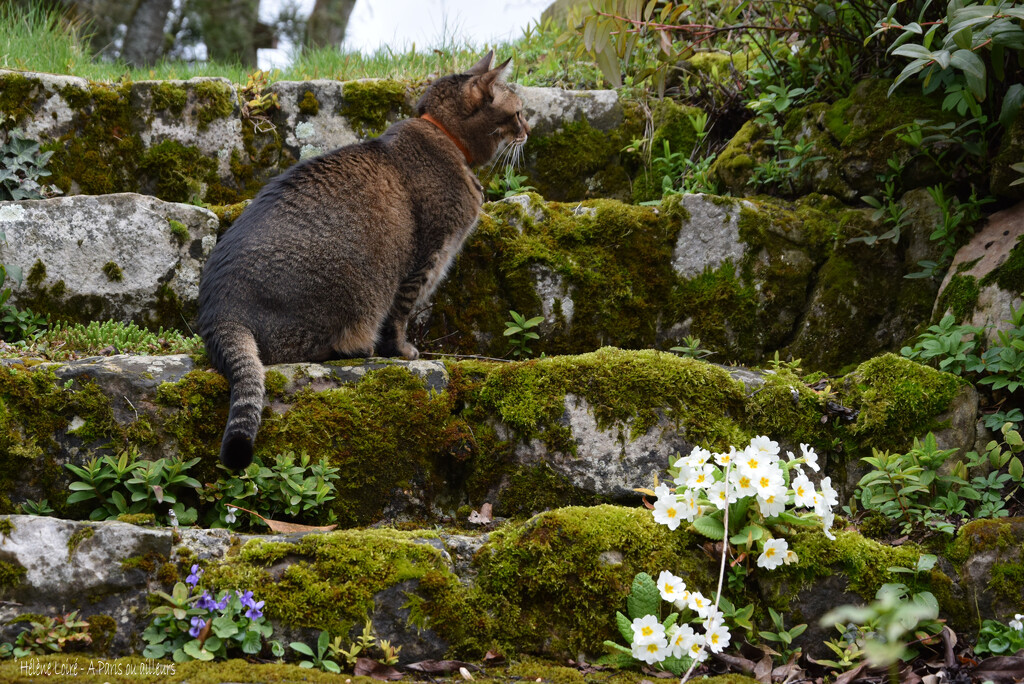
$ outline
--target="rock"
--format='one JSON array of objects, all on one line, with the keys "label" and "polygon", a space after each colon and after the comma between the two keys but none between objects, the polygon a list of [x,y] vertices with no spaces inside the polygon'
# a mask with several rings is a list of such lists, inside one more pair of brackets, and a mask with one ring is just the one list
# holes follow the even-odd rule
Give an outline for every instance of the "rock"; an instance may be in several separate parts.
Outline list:
[{"label": "rock", "polygon": [[152,197],[134,194],[63,197],[39,201],[0,202],[0,230],[6,234],[6,243],[0,250],[4,263],[21,265],[26,277],[13,287],[12,301],[42,314],[53,314],[76,321],[109,320],[134,321],[144,326],[180,327],[184,321],[192,321],[196,311],[200,270],[216,242],[218,221],[212,212],[195,206],[164,202]]},{"label": "rock", "polygon": [[[0,70],[0,90],[9,96],[0,100],[0,111],[31,138],[55,147],[50,180],[66,194],[103,194],[140,191],[170,201],[191,202],[197,199],[221,206],[251,198],[266,181],[298,161],[380,134],[393,122],[416,115],[414,106],[425,85],[385,79],[366,79],[344,82],[325,80],[255,84],[245,91],[224,79],[200,77],[184,81],[142,81],[119,84],[98,83],[75,77]],[[534,128],[527,151],[528,183],[562,191],[551,197],[577,200],[608,187],[624,199],[630,195],[628,173],[616,168],[621,148],[641,133],[634,120],[627,121],[615,90],[580,91],[515,86],[522,95],[526,117]],[[584,158],[565,167],[561,158],[567,151]],[[581,134],[593,144],[581,148],[576,144]]]},{"label": "rock", "polygon": [[952,312],[958,321],[966,324],[985,327],[985,335],[991,341],[998,340],[998,331],[1010,329],[1013,310],[1023,306],[1024,283],[1020,277],[1020,262],[1024,257],[1024,201],[1010,208],[991,215],[984,226],[957,252],[943,281],[933,309],[932,318],[938,320],[947,312]]},{"label": "rock", "polygon": [[11,532],[5,533],[0,551],[0,565],[5,568],[24,570],[17,581],[3,588],[5,601],[0,606],[0,618],[5,626],[2,631],[4,640],[13,642],[15,635],[25,628],[23,624],[8,625],[9,620],[23,613],[41,613],[50,617],[78,609],[85,618],[105,614],[116,622],[117,629],[109,648],[112,653],[130,653],[138,643],[138,637],[148,622],[147,593],[156,588],[144,571],[123,566],[126,560],[154,556],[165,561],[171,554],[171,534],[169,529],[149,529],[118,522],[90,523],[31,516],[8,516]]},{"label": "rock", "polygon": [[673,255],[672,268],[679,277],[688,279],[696,277],[708,269],[715,270],[728,260],[734,265],[739,265],[745,253],[745,248],[740,239],[739,228],[740,207],[755,209],[751,203],[716,202],[714,197],[702,194],[683,196],[680,204],[689,214],[689,220],[684,220],[677,237]]}]

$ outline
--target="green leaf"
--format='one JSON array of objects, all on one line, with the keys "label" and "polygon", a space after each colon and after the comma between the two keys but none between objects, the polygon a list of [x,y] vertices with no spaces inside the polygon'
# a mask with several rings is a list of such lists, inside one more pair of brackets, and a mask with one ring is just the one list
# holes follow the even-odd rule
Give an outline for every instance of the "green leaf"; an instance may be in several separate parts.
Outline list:
[{"label": "green leaf", "polygon": [[636,575],[633,582],[631,592],[627,599],[627,609],[631,619],[635,619],[649,615],[658,615],[660,604],[660,593],[653,578],[646,573],[641,572]]},{"label": "green leaf", "polygon": [[339,674],[342,672],[339,666],[336,662],[329,660],[323,660],[322,663],[323,668],[327,671],[332,673]]},{"label": "green leaf", "polygon": [[95,492],[91,491],[78,491],[71,494],[67,499],[67,503],[71,504],[95,498]]},{"label": "green leaf", "polygon": [[302,654],[307,656],[314,657],[314,654],[311,648],[306,644],[302,642],[293,642],[289,645],[292,649]]},{"label": "green leaf", "polygon": [[621,613],[622,612],[616,611],[616,623],[620,633],[625,641],[628,643],[632,643],[634,636],[630,619]]},{"label": "green leaf", "polygon": [[262,645],[261,636],[259,632],[252,630],[247,630],[241,644],[242,651],[248,654],[256,654],[260,652]]},{"label": "green leaf", "polygon": [[721,520],[708,516],[703,516],[696,518],[693,522],[693,527],[701,534],[713,540],[723,540],[725,533],[724,525]]},{"label": "green leaf", "polygon": [[1004,98],[1001,108],[999,119],[999,123],[1004,129],[1008,129],[1016,119],[1024,102],[1024,85],[1018,83],[1010,86]]},{"label": "green leaf", "polygon": [[1012,478],[1019,481],[1024,477],[1024,466],[1019,457],[1015,456],[1010,461],[1008,471]]},{"label": "green leaf", "polygon": [[235,623],[232,617],[225,615],[221,615],[213,620],[211,627],[214,633],[219,637],[223,639],[232,637],[239,632],[239,627]]},{"label": "green leaf", "polygon": [[186,654],[194,659],[202,661],[210,661],[214,659],[214,654],[202,648],[199,643],[198,639],[194,639],[183,645],[183,650]]},{"label": "green leaf", "polygon": [[632,650],[619,644],[606,639],[602,644],[607,648],[617,651],[621,653],[629,654],[631,657]]}]

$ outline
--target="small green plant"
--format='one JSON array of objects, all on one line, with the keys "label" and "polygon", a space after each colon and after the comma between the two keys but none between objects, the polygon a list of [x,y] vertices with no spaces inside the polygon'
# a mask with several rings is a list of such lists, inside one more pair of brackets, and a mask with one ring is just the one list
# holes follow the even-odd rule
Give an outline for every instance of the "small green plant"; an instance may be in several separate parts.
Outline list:
[{"label": "small green plant", "polygon": [[835,629],[840,632],[840,637],[826,640],[823,644],[836,654],[836,659],[816,659],[817,663],[843,671],[849,670],[856,666],[864,656],[864,645],[869,633],[865,627],[849,622],[845,624],[834,624]]},{"label": "small green plant", "polygon": [[141,637],[147,644],[143,652],[144,657],[156,659],[170,657],[176,662],[223,660],[240,654],[257,655],[267,646],[274,657],[279,658],[284,655],[284,649],[278,641],[268,641],[274,630],[263,614],[264,601],[257,601],[251,591],[222,591],[216,600],[207,590],[197,593],[202,571],[198,565],[192,565],[185,583],[177,582],[169,595],[159,590],[152,595],[163,602],[150,611],[153,618]]},{"label": "small green plant", "polygon": [[[315,651],[303,642],[291,642],[290,647],[301,655],[307,656],[309,660],[300,660],[299,666],[308,669],[317,669],[334,673],[341,673],[341,668],[338,663],[330,657],[330,649],[332,645],[329,633],[325,631],[320,631]],[[341,637],[336,638],[339,650]]]},{"label": "small green plant", "polygon": [[[4,287],[9,277],[21,283],[22,272],[19,267],[9,264],[0,264],[0,339],[9,342],[29,343],[41,336],[45,329],[46,321],[45,317],[38,316],[28,309],[20,310],[8,302],[12,294],[11,287]],[[6,234],[0,230],[0,242],[6,242]]]},{"label": "small green plant", "polygon": [[72,492],[67,499],[68,504],[95,500],[99,503],[90,514],[90,520],[111,520],[125,514],[151,513],[158,519],[170,519],[169,514],[164,513],[167,503],[179,524],[188,525],[194,523],[197,517],[197,509],[186,506],[176,498],[186,491],[199,489],[201,484],[186,472],[199,461],[198,457],[184,462],[176,458],[147,461],[140,460],[137,448],[122,450],[116,458],[109,455],[92,459],[82,466],[64,464],[79,479],[68,485]]},{"label": "small green plant", "polygon": [[[932,593],[927,591],[916,591],[905,583],[888,583],[882,585],[876,593],[875,600],[865,606],[841,606],[827,613],[819,620],[822,626],[834,626],[849,623],[862,626],[863,642],[858,635],[856,642],[870,663],[875,666],[889,668],[891,678],[895,677],[897,664],[915,657],[917,653],[908,645],[910,640],[928,643],[942,630],[942,623],[938,619],[938,601]],[[927,575],[936,562],[936,556],[925,554],[920,557],[914,569],[890,567],[889,572],[904,573],[912,575],[911,584],[916,584],[918,578]]]},{"label": "small green plant", "polygon": [[894,154],[887,159],[887,171],[876,176],[882,188],[881,198],[870,196],[861,196],[862,201],[873,209],[870,217],[873,222],[882,224],[886,230],[878,235],[869,235],[850,238],[849,243],[863,242],[868,245],[872,245],[879,241],[890,241],[894,244],[898,243],[907,221],[908,209],[898,201],[902,194],[898,181],[904,164],[900,155]]},{"label": "small green plant", "polygon": [[938,261],[925,260],[917,263],[923,270],[904,276],[908,278],[936,277],[944,273],[960,245],[964,233],[973,234],[974,227],[982,217],[981,207],[985,204],[992,202],[994,198],[979,199],[974,190],[966,202],[961,202],[955,195],[947,196],[944,185],[937,185],[928,188],[929,193],[941,213],[941,223],[930,235],[931,241],[940,243],[943,249]]},{"label": "small green plant", "polygon": [[670,351],[676,352],[685,357],[697,359],[702,359],[715,353],[701,347],[701,339],[694,336],[686,336],[683,340],[681,346],[670,347]]},{"label": "small green plant", "polygon": [[41,516],[49,516],[53,515],[55,511],[50,505],[47,499],[44,498],[40,500],[27,500],[19,505],[19,511],[23,514]]},{"label": "small green plant", "polygon": [[21,130],[13,129],[7,133],[5,142],[0,148],[0,201],[35,199],[41,199],[61,192],[54,187],[41,184],[39,180],[51,174],[46,168],[53,151],[41,152],[39,143],[26,138]]},{"label": "small green plant", "polygon": [[277,455],[273,464],[268,467],[258,456],[241,474],[224,469],[224,477],[203,487],[200,496],[202,501],[213,506],[206,518],[210,527],[243,528],[245,519],[236,512],[240,508],[250,509],[259,515],[248,515],[249,528],[263,523],[259,516],[276,520],[288,519],[295,521],[316,517],[318,522],[329,524],[336,522],[336,514],[324,505],[335,498],[335,483],[338,479],[338,469],[330,466],[326,457],[314,464],[305,452],[297,455],[289,451]]},{"label": "small green plant", "polygon": [[506,165],[501,175],[495,175],[488,184],[488,195],[501,199],[532,191],[537,191],[535,187],[523,184],[529,177],[517,174],[513,165]]},{"label": "small green plant", "polygon": [[769,606],[769,612],[775,631],[759,631],[760,638],[777,643],[776,647],[783,660],[789,662],[800,656],[801,649],[792,647],[793,640],[800,636],[807,629],[807,624],[796,625],[787,630],[784,627],[784,620],[782,616]]},{"label": "small green plant", "polygon": [[1017,614],[1007,625],[995,620],[987,620],[983,621],[974,650],[976,654],[990,654],[994,655],[1013,654],[1024,648],[1024,614]]},{"label": "small green plant", "polygon": [[93,321],[87,324],[59,322],[54,324],[36,340],[36,347],[51,358],[62,360],[73,355],[86,356],[108,353],[165,354],[197,354],[203,347],[202,339],[197,335],[185,335],[176,330],[160,328],[155,332],[138,327],[134,322],[125,323],[118,321]]},{"label": "small green plant", "polygon": [[14,645],[4,644],[0,649],[0,657],[22,658],[31,655],[45,655],[62,652],[71,647],[89,645],[92,641],[89,631],[89,623],[79,617],[78,611],[73,611],[65,615],[54,618],[44,616],[31,620],[29,628],[19,634]]},{"label": "small green plant", "polygon": [[[948,507],[957,507],[949,497],[978,500],[981,495],[966,482],[966,467],[959,463],[950,474],[942,475],[939,470],[956,449],[939,450],[933,433],[928,433],[923,442],[915,438],[913,448],[904,455],[873,449],[873,456],[860,459],[873,468],[858,483],[857,496],[864,510],[876,510],[893,520],[899,521],[905,534],[912,532],[918,525],[952,535],[956,527],[945,518]],[[946,511],[936,509],[936,503],[941,500],[945,501]]]},{"label": "small green plant", "polygon": [[540,338],[539,333],[532,331],[545,319],[540,315],[527,320],[515,311],[508,311],[513,320],[505,322],[506,328],[503,334],[509,338],[510,350],[513,356],[520,357],[530,356],[533,352],[528,345],[531,340],[536,340]]},{"label": "small green plant", "polygon": [[341,667],[339,663],[343,661],[348,669],[354,668],[358,659],[373,651],[380,653],[376,660],[386,665],[396,665],[402,646],[392,646],[388,640],[379,640],[373,629],[372,621],[367,621],[362,632],[347,649],[343,647],[344,640],[342,636],[331,638],[328,632],[320,631],[315,650],[303,642],[292,642],[289,647],[310,659],[300,661],[300,667],[311,669],[318,669],[334,673],[341,673]]}]

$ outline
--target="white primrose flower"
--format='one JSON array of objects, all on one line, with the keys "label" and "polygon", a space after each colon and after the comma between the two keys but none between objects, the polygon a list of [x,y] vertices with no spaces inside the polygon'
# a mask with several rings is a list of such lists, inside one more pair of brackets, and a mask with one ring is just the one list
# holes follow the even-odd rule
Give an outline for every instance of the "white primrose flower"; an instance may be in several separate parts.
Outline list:
[{"label": "white primrose flower", "polygon": [[708,652],[705,646],[705,638],[701,635],[696,635],[695,640],[690,645],[687,653],[692,660],[697,663],[704,662],[708,656]]},{"label": "white primrose flower", "polygon": [[676,496],[682,509],[681,516],[689,522],[691,522],[702,512],[696,496],[692,491],[688,491],[680,497]]},{"label": "white primrose flower", "polygon": [[807,477],[802,473],[793,478],[791,485],[794,495],[794,505],[804,507],[813,508],[815,505],[815,491],[813,485]]},{"label": "white primrose flower", "polygon": [[818,462],[818,456],[815,451],[806,444],[801,443],[800,446],[802,457],[807,465],[814,471],[818,472],[820,469]]},{"label": "white primrose flower", "polygon": [[682,579],[668,571],[661,571],[656,583],[658,589],[663,600],[669,602],[673,602],[679,598],[680,592],[685,590],[686,586]]},{"label": "white primrose flower", "polygon": [[748,451],[755,451],[760,453],[765,460],[773,461],[778,460],[780,449],[778,443],[765,436],[761,435],[753,438],[750,442],[748,447]]},{"label": "white primrose flower", "polygon": [[757,566],[770,570],[777,568],[784,562],[788,548],[787,540],[779,538],[780,539],[771,539],[765,542],[761,555],[757,558]]},{"label": "white primrose flower", "polygon": [[725,469],[730,463],[734,463],[737,455],[742,454],[731,445],[728,452],[718,453],[714,453],[714,459],[717,465]]},{"label": "white primrose flower", "polygon": [[1024,614],[1015,614],[1014,618],[1008,622],[1008,626],[1014,630],[1024,632]]},{"label": "white primrose flower", "polygon": [[774,494],[768,497],[763,497],[759,495],[757,499],[758,504],[761,514],[766,518],[780,515],[786,508],[785,489],[782,494],[776,495]]},{"label": "white primrose flower", "polygon": [[737,497],[734,486],[729,486],[728,498],[726,495],[726,481],[722,480],[713,484],[707,491],[707,495],[711,503],[721,510],[725,509],[727,505],[737,501]]},{"label": "white primrose flower", "polygon": [[776,465],[769,468],[762,468],[750,474],[758,497],[766,499],[773,496],[784,498],[787,491],[782,471]]},{"label": "white primrose flower", "polygon": [[654,519],[657,523],[666,525],[671,530],[677,529],[682,518],[683,507],[678,500],[675,494],[671,493],[666,486],[664,492],[657,492],[665,485],[660,485],[656,490],[658,497],[653,509],[653,515]]},{"label": "white primrose flower", "polygon": [[658,640],[643,644],[633,643],[631,648],[633,657],[648,664],[652,664],[662,661],[671,654],[668,643],[664,636]]},{"label": "white primrose flower", "polygon": [[668,629],[668,646],[671,656],[679,658],[686,654],[696,635],[691,625],[685,624],[680,625],[674,625]]},{"label": "white primrose flower", "polygon": [[831,476],[823,478],[820,482],[820,485],[823,502],[823,504],[831,508],[838,504],[838,493],[831,485]]},{"label": "white primrose flower", "polygon": [[637,618],[632,621],[633,639],[633,644],[646,644],[659,640],[657,639],[665,640],[665,630],[662,624],[655,615],[647,615],[640,618]]},{"label": "white primrose flower", "polygon": [[713,464],[709,463],[691,468],[689,477],[684,486],[689,489],[696,489],[700,490],[707,489],[714,481],[713,475],[715,468]]},{"label": "white primrose flower", "polygon": [[719,626],[724,624],[725,618],[724,612],[720,610],[715,610],[712,605],[712,610],[709,611],[708,614],[703,621],[703,625],[706,631],[710,631],[713,630]]},{"label": "white primrose flower", "polygon": [[693,468],[702,466],[712,458],[712,453],[708,450],[701,447],[694,447],[687,459],[687,463]]},{"label": "white primrose flower", "polygon": [[831,540],[836,540],[835,536],[831,531],[834,521],[834,514],[830,508],[826,508],[818,513],[822,519],[823,531],[826,537]]},{"label": "white primrose flower", "polygon": [[700,592],[696,591],[690,594],[688,605],[689,608],[697,613],[702,619],[713,613],[715,609],[714,603]]},{"label": "white primrose flower", "polygon": [[705,635],[705,641],[709,650],[715,653],[719,653],[730,643],[731,636],[727,628],[723,625],[719,625],[714,630],[709,630]]},{"label": "white primrose flower", "polygon": [[757,492],[754,485],[754,481],[749,472],[742,468],[731,470],[730,476],[731,484],[731,490],[736,498],[740,498],[750,496],[756,496]]},{"label": "white primrose flower", "polygon": [[684,587],[678,592],[678,596],[674,602],[674,606],[679,610],[684,610],[689,609],[689,603],[692,592]]}]

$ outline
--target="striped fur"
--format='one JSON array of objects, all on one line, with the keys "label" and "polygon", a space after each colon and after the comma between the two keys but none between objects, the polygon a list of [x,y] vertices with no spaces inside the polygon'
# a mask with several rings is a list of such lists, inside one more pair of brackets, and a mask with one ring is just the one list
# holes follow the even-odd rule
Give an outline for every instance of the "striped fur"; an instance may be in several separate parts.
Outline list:
[{"label": "striped fur", "polygon": [[409,315],[432,294],[476,223],[483,200],[482,188],[468,163],[484,164],[510,143],[516,157],[529,132],[518,97],[499,78],[508,62],[492,70],[492,53],[467,72],[441,78],[428,89],[417,105],[418,113],[430,117],[397,122],[381,136],[298,163],[270,181],[219,240],[206,265],[200,283],[198,324],[213,366],[229,379],[232,401],[219,457],[226,466],[240,470],[251,462],[264,404],[264,364],[325,361],[332,358],[377,355],[417,358],[419,352],[406,338]]}]

